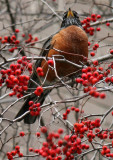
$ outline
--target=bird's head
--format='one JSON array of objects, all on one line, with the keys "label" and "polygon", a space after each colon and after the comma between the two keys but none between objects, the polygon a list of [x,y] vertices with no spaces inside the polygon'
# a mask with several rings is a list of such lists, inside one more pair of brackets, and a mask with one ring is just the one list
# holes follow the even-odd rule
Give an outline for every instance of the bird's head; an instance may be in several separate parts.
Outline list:
[{"label": "bird's head", "polygon": [[69,25],[74,25],[78,26],[82,28],[81,22],[80,22],[78,14],[76,11],[72,11],[69,7],[69,10],[65,12],[63,16],[63,20],[61,26],[61,28],[71,26]]}]

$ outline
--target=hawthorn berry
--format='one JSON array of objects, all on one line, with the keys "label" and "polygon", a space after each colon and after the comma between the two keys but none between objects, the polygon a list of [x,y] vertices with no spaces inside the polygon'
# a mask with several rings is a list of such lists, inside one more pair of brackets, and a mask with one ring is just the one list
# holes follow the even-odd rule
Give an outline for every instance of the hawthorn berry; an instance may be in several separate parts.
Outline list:
[{"label": "hawthorn berry", "polygon": [[47,131],[47,129],[44,125],[42,128],[41,126],[41,131],[42,133],[46,133]]},{"label": "hawthorn berry", "polygon": [[93,46],[97,49],[99,46],[98,42],[97,44],[96,44]]},{"label": "hawthorn berry", "polygon": [[20,146],[15,146],[15,150],[20,150]]},{"label": "hawthorn berry", "polygon": [[97,27],[96,30],[99,31],[102,29],[99,27]]},{"label": "hawthorn berry", "polygon": [[20,42],[21,41],[17,40],[16,39],[15,44],[19,44]]},{"label": "hawthorn berry", "polygon": [[113,49],[111,49],[110,52],[110,54],[113,54]]},{"label": "hawthorn berry", "polygon": [[95,98],[98,98],[100,94],[99,92],[95,92],[94,95]]},{"label": "hawthorn berry", "polygon": [[79,112],[80,111],[79,108],[75,108],[75,112]]},{"label": "hawthorn berry", "polygon": [[74,105],[73,107],[72,105],[71,110],[74,111],[75,109]]},{"label": "hawthorn berry", "polygon": [[22,63],[22,59],[18,59],[17,62],[17,63],[21,64]]},{"label": "hawthorn berry", "polygon": [[18,153],[19,157],[23,157],[23,153],[19,153],[19,155]]},{"label": "hawthorn berry", "polygon": [[101,17],[101,15],[97,15],[97,19],[100,19]]},{"label": "hawthorn berry", "polygon": [[92,57],[96,55],[94,54],[96,53],[92,52],[90,54]]},{"label": "hawthorn berry", "polygon": [[22,137],[26,134],[22,131],[20,133],[21,138]]},{"label": "hawthorn berry", "polygon": [[92,45],[90,44],[92,43],[88,42],[88,46]]},{"label": "hawthorn berry", "polygon": [[110,26],[110,23],[108,22],[107,21],[106,26]]},{"label": "hawthorn berry", "polygon": [[18,33],[19,31],[19,29],[15,29],[15,32]]},{"label": "hawthorn berry", "polygon": [[69,114],[70,113],[70,109],[67,109],[66,112],[66,114]]},{"label": "hawthorn berry", "polygon": [[12,156],[15,156],[16,155],[16,151],[14,150],[12,150],[11,153]]},{"label": "hawthorn berry", "polygon": [[29,148],[29,152],[33,152],[33,148]]},{"label": "hawthorn berry", "polygon": [[39,88],[38,86],[34,92],[37,96],[39,96],[43,93],[43,89],[40,85]]},{"label": "hawthorn berry", "polygon": [[40,137],[40,132],[37,132],[36,135],[38,137]]},{"label": "hawthorn berry", "polygon": [[16,38],[15,34],[14,36],[13,34],[11,38],[15,40]]},{"label": "hawthorn berry", "polygon": [[38,37],[36,37],[35,36],[34,41],[38,41]]},{"label": "hawthorn berry", "polygon": [[59,134],[61,134],[65,131],[61,128],[59,128],[58,131]]},{"label": "hawthorn berry", "polygon": [[54,64],[53,60],[48,60],[48,65],[53,66]]},{"label": "hawthorn berry", "polygon": [[63,144],[63,140],[59,140],[58,142],[58,146],[61,147]]},{"label": "hawthorn berry", "polygon": [[91,14],[91,18],[95,18],[96,16],[96,14]]},{"label": "hawthorn berry", "polygon": [[107,96],[106,95],[105,93],[100,93],[100,98],[103,99]]}]

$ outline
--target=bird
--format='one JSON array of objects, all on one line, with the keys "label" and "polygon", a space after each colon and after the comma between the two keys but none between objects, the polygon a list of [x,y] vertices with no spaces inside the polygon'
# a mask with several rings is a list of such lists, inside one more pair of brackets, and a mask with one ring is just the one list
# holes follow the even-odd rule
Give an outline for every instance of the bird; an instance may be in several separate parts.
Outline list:
[{"label": "bird", "polygon": [[[40,56],[43,56],[47,58],[45,59],[36,60],[34,67],[33,72],[31,76],[32,81],[29,81],[28,88],[35,88],[38,86],[32,82],[34,81],[38,84],[40,85],[40,80],[38,76],[37,75],[36,68],[40,66],[43,70],[43,80],[45,77],[45,84],[46,86],[55,82],[57,78],[58,75],[59,78],[64,77],[78,70],[78,68],[70,63],[67,63],[71,62],[75,64],[81,64],[84,60],[83,56],[84,57],[88,58],[88,39],[87,35],[83,29],[77,12],[72,10],[69,8],[64,14],[60,29],[57,33],[49,37],[46,41],[43,46],[43,50],[41,51]],[[34,94],[31,95],[26,98],[25,102],[15,118],[22,116],[25,112],[29,110],[29,101],[38,101],[41,106],[44,102],[46,97],[51,91],[51,89],[47,89],[49,90],[44,90],[44,91],[39,97]],[[33,116],[29,114],[25,115],[22,119],[19,119],[19,121],[23,119],[25,124],[32,124],[36,121],[37,117],[38,116]],[[55,66],[57,74],[56,76],[55,70],[52,68],[54,67],[49,66],[47,60],[45,60],[53,57],[56,57]],[[61,57],[69,61],[67,62],[65,61],[58,61]]]}]

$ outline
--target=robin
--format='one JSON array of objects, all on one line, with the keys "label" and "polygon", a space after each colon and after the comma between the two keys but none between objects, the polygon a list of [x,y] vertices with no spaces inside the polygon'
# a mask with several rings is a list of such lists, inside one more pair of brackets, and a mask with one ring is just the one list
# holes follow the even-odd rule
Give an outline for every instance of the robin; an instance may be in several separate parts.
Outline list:
[{"label": "robin", "polygon": [[[54,68],[49,65],[48,64],[47,60],[38,60],[36,61],[34,66],[34,70],[31,77],[32,81],[29,81],[28,88],[35,88],[38,86],[32,82],[34,81],[38,84],[40,85],[40,80],[38,76],[37,75],[36,68],[40,66],[43,70],[43,72],[45,80],[45,85],[50,84],[54,82],[58,77],[63,77],[69,75],[78,70],[77,66],[72,64],[81,64],[84,60],[83,56],[84,57],[88,58],[88,38],[82,27],[81,23],[78,16],[77,12],[73,11],[70,8],[68,11],[64,13],[60,31],[55,34],[48,39],[43,46],[43,50],[40,54],[40,56],[44,56],[47,58],[51,58],[55,57],[53,63],[55,63]],[[22,115],[27,111],[29,110],[29,101],[37,101],[42,105],[46,97],[49,93],[52,90],[45,90],[39,97],[34,94],[28,97],[17,115],[16,118]],[[34,123],[36,120],[37,116],[31,116],[30,113],[23,117],[25,123],[30,124]],[[62,61],[57,61],[62,58],[63,60],[63,58],[66,60]]]}]

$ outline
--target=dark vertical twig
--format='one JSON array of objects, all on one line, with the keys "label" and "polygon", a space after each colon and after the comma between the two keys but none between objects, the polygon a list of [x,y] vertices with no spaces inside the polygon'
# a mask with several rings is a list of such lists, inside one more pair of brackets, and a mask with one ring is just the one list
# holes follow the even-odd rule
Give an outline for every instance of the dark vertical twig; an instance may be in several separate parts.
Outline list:
[{"label": "dark vertical twig", "polygon": [[[11,20],[11,24],[15,24],[16,22],[11,11],[11,9],[10,5],[9,0],[5,0],[7,8],[7,10],[9,14]],[[15,29],[15,25],[12,25],[11,27],[14,33]]]}]

